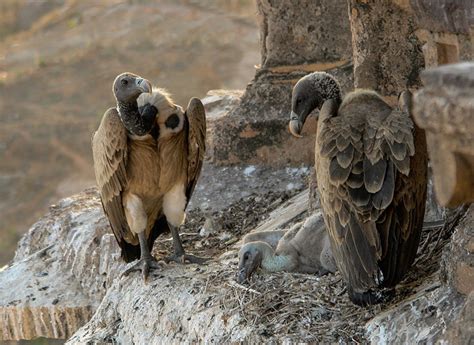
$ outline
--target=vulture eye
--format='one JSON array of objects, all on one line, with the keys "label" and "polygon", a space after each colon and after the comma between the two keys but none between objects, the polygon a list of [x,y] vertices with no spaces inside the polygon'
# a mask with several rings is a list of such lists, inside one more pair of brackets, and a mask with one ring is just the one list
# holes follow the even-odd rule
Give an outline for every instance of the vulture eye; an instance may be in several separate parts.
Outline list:
[{"label": "vulture eye", "polygon": [[128,80],[124,79],[122,79],[121,82],[122,85],[127,85],[128,84]]},{"label": "vulture eye", "polygon": [[249,254],[248,252],[245,252],[244,257],[243,256],[244,260],[248,260],[250,255]]}]

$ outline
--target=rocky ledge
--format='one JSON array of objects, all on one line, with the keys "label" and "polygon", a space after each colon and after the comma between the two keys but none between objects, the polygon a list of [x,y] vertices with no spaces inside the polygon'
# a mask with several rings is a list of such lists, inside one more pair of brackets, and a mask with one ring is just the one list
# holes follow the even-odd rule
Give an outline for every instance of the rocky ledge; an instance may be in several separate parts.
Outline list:
[{"label": "rocky ledge", "polygon": [[[474,221],[474,208],[452,214],[443,230],[425,230],[417,262],[390,303],[363,309],[349,303],[339,274],[322,277],[300,274],[257,274],[250,285],[244,286],[235,283],[238,241],[250,229],[286,228],[302,220],[307,213],[308,193],[299,187],[277,184],[282,180],[300,179],[308,172],[287,170],[266,172],[256,167],[247,167],[230,172],[241,176],[241,196],[219,210],[206,196],[204,190],[198,191],[187,224],[182,231],[186,248],[193,252],[210,254],[215,259],[206,266],[168,264],[144,283],[140,275],[120,276],[125,267],[119,258],[119,251],[101,208],[97,192],[93,189],[63,200],[51,208],[49,213],[32,227],[20,242],[13,262],[0,271],[0,340],[31,339],[37,337],[69,339],[70,344],[96,342],[134,343],[232,341],[269,341],[286,339],[290,341],[326,341],[387,343],[408,341],[432,342],[444,339],[452,343],[467,341],[472,334],[472,276],[467,276],[463,267],[472,267],[472,232]],[[275,184],[264,190],[252,192],[252,175],[273,173]],[[154,255],[161,257],[171,249],[171,241],[165,237],[158,241]],[[219,179],[229,172],[224,169],[211,171]]]}]

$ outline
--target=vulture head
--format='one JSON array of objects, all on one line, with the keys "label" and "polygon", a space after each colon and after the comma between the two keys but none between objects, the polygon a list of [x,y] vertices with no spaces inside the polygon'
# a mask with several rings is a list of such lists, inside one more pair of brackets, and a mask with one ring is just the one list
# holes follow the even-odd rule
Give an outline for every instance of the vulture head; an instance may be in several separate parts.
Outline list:
[{"label": "vulture head", "polygon": [[125,72],[117,76],[113,84],[113,92],[116,99],[118,103],[131,103],[136,102],[137,98],[143,93],[150,93],[152,90],[151,83],[147,80],[139,76],[129,72]]},{"label": "vulture head", "polygon": [[239,262],[238,279],[239,283],[242,283],[250,278],[253,273],[262,265],[263,255],[267,246],[271,251],[271,247],[267,243],[259,241],[246,243],[240,250],[239,253]]},{"label": "vulture head", "polygon": [[334,99],[340,102],[341,100],[341,95],[340,88],[337,81],[330,75],[324,72],[313,72],[300,79],[293,88],[292,95],[289,129],[292,134],[297,137],[301,137],[301,131],[308,115],[315,109],[320,109],[325,101],[329,99]]},{"label": "vulture head", "polygon": [[118,112],[123,124],[131,135],[142,136],[148,134],[153,127],[156,115],[156,111],[145,111],[141,113],[138,108],[137,98],[144,93],[149,94],[152,90],[151,83],[147,80],[139,76],[132,73],[126,72],[117,76],[113,84],[113,92],[116,99]]}]

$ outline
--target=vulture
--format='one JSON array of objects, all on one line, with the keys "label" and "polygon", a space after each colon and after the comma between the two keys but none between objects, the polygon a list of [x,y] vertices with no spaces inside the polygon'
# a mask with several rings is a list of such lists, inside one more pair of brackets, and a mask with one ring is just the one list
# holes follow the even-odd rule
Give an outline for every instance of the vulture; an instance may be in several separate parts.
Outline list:
[{"label": "vulture", "polygon": [[301,223],[296,225],[286,232],[282,230],[257,232],[249,234],[244,237],[244,244],[239,252],[239,266],[238,281],[241,283],[249,279],[252,274],[260,267],[267,271],[272,272],[285,271],[289,272],[310,273],[319,275],[323,275],[329,272],[334,273],[336,269],[330,246],[329,238],[324,223],[323,216],[319,213],[309,217],[301,227]]},{"label": "vulture", "polygon": [[107,110],[92,140],[92,146],[95,175],[103,207],[115,237],[121,249],[121,255],[125,262],[138,261],[123,274],[140,269],[146,281],[151,268],[161,268],[151,253],[154,242],[161,233],[171,231],[175,253],[167,261],[203,263],[205,259],[185,254],[177,229],[184,221],[186,208],[199,176],[204,158],[206,125],[204,107],[198,98],[192,98],[186,111],[174,104],[170,97],[164,90],[153,89],[149,81],[131,73],[122,73],[113,82],[113,92],[116,99],[116,107]]},{"label": "vulture", "polygon": [[308,115],[315,109],[320,109],[316,136],[315,155],[315,169],[323,213],[337,267],[345,281],[350,299],[357,305],[381,303],[389,297],[397,283],[402,279],[414,260],[420,239],[425,208],[427,181],[427,153],[424,133],[413,123],[410,114],[411,94],[407,90],[400,94],[398,108],[392,108],[376,92],[369,90],[356,90],[342,98],[338,82],[325,72],[314,72],[300,79],[293,88],[289,128],[291,133],[298,137]]}]

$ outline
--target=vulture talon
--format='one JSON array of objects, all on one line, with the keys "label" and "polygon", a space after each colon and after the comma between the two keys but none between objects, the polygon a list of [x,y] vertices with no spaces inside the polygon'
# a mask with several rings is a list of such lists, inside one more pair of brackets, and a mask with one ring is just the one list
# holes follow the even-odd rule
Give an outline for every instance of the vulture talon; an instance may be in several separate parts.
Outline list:
[{"label": "vulture talon", "polygon": [[150,269],[161,269],[162,267],[156,260],[155,258],[151,257],[149,258],[144,258],[140,259],[129,268],[122,273],[122,276],[127,276],[131,273],[137,271],[141,271],[145,282],[147,281],[150,271]]}]

